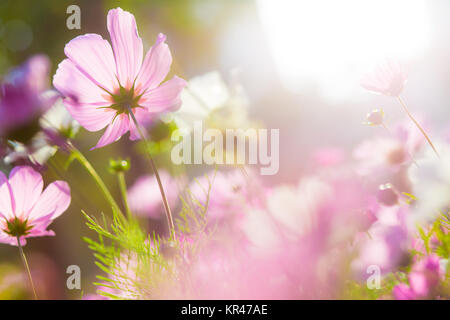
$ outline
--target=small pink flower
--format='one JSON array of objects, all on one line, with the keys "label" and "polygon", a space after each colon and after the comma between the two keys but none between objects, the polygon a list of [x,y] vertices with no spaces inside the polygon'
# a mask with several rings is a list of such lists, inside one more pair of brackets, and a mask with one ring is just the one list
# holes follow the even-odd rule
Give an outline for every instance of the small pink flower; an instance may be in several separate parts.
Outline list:
[{"label": "small pink flower", "polygon": [[[131,210],[136,214],[156,219],[161,218],[164,214],[164,209],[157,181],[153,175],[140,176],[128,192],[128,199]],[[167,194],[170,207],[175,207],[178,197],[178,189],[177,182],[165,171],[163,170],[159,172],[163,184],[169,192]]]},{"label": "small pink flower", "polygon": [[22,245],[26,244],[25,238],[41,236],[51,236],[55,234],[46,228],[68,208],[71,199],[70,194],[70,189],[67,183],[63,181],[56,181],[52,183],[43,191],[43,181],[41,175],[29,166],[18,166],[13,169],[9,175],[9,179],[0,171],[0,242],[12,245],[17,245],[17,238],[19,237]]},{"label": "small pink flower", "polygon": [[138,33],[134,16],[119,8],[108,11],[107,26],[111,38],[112,46],[98,34],[85,34],[72,39],[65,47],[65,53],[68,58],[61,62],[53,80],[54,86],[66,97],[64,103],[73,117],[88,131],[98,131],[106,127],[106,131],[98,142],[95,148],[100,148],[116,141],[130,130],[130,140],[135,140],[140,137],[129,113],[131,109],[139,124],[143,125],[152,121],[156,115],[178,109],[181,104],[180,96],[182,89],[186,84],[184,80],[175,76],[171,79],[161,84],[168,74],[172,60],[171,53],[165,42],[166,38],[164,34],[159,34],[155,44],[150,48],[143,61],[143,45]]},{"label": "small pink flower", "polygon": [[377,66],[372,74],[368,74],[364,76],[361,80],[361,86],[370,91],[376,93],[383,94],[389,96],[398,96],[401,92],[406,81],[406,76],[402,70],[400,64],[396,61],[390,59],[386,59],[385,61],[381,63]]}]

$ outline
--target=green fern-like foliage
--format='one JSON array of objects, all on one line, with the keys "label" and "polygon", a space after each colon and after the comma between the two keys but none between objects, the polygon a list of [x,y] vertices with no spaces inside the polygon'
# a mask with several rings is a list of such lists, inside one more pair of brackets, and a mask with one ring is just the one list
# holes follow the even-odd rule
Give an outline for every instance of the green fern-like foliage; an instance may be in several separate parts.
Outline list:
[{"label": "green fern-like foliage", "polygon": [[162,237],[154,233],[149,235],[140,226],[137,219],[132,218],[125,220],[114,209],[112,219],[110,223],[103,213],[101,221],[83,211],[88,228],[96,232],[98,236],[97,241],[87,237],[83,238],[93,253],[96,260],[95,263],[102,273],[94,284],[98,287],[97,293],[105,297],[113,299],[156,299],[165,297],[170,290],[172,299],[174,292],[189,294],[188,277],[185,273],[188,268],[189,260],[196,256],[200,249],[212,233],[212,227],[208,231],[206,216],[212,182],[210,181],[209,186],[205,191],[206,203],[202,203],[194,198],[190,190],[186,189],[184,195],[180,196],[182,207],[176,222],[178,235],[175,239]]}]

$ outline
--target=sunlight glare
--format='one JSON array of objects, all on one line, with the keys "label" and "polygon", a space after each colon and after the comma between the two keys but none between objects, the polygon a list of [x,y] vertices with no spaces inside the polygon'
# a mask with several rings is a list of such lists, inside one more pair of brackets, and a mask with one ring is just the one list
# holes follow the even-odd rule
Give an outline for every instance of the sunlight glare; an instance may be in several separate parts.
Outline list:
[{"label": "sunlight glare", "polygon": [[289,90],[298,91],[300,85],[307,83],[316,83],[320,90],[332,95],[349,95],[348,81],[354,83],[359,74],[383,58],[392,57],[402,61],[419,57],[428,46],[428,26],[426,4],[424,0],[340,0],[324,0],[308,1],[298,0],[288,1],[258,0],[258,7],[261,21],[267,35],[270,48],[282,82]]}]

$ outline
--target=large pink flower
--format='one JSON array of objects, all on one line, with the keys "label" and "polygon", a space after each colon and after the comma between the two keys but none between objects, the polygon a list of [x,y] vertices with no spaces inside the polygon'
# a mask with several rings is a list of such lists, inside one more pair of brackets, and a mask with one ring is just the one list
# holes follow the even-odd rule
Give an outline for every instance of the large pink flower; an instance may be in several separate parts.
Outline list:
[{"label": "large pink flower", "polygon": [[86,129],[90,131],[97,131],[107,127],[106,131],[98,142],[95,148],[102,147],[118,140],[121,136],[130,131],[130,139],[135,140],[140,137],[131,117],[130,110],[134,114],[139,124],[145,124],[151,121],[157,114],[178,109],[181,104],[180,94],[186,82],[182,79],[175,76],[161,85],[168,73],[172,62],[171,52],[165,42],[166,38],[163,34],[159,34],[155,44],[150,48],[143,61],[143,45],[138,33],[134,16],[118,7],[109,11],[107,18],[107,27],[111,38],[112,46],[98,34],[85,34],[72,39],[65,47],[64,51],[68,58],[61,62],[53,80],[54,86],[66,97],[64,103],[73,117]]},{"label": "large pink flower", "polygon": [[13,245],[17,245],[17,238],[19,237],[22,245],[26,244],[25,238],[31,237],[55,235],[53,231],[47,229],[53,220],[61,215],[68,207],[71,200],[70,193],[70,189],[67,183],[63,181],[56,181],[52,183],[43,191],[43,181],[41,175],[29,166],[18,166],[13,169],[9,175],[9,179],[0,171],[0,242]]}]

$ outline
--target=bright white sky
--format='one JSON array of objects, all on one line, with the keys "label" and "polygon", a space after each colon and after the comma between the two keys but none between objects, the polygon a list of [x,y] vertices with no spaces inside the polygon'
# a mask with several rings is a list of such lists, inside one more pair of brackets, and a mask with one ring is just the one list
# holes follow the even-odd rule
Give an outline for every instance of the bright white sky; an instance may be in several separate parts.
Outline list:
[{"label": "bright white sky", "polygon": [[421,56],[429,44],[429,19],[425,0],[265,0],[257,0],[261,21],[265,30],[276,66],[283,83],[287,88],[297,92],[302,85],[315,83],[324,94],[331,98],[347,98],[352,94],[362,72],[370,70],[377,61],[386,57],[407,61]]}]

